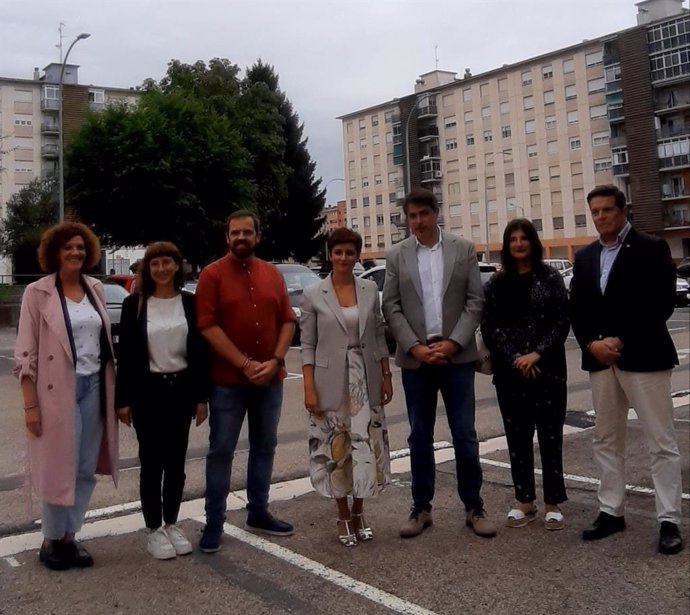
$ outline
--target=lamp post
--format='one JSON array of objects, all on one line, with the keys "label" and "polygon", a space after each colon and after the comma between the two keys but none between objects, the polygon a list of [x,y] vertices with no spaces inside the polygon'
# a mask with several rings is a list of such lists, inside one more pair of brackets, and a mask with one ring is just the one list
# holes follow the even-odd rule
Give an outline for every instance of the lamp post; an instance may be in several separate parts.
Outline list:
[{"label": "lamp post", "polygon": [[418,97],[410,111],[406,120],[404,136],[405,140],[405,165],[407,184],[406,189],[408,193],[411,191],[410,160],[409,159],[409,125],[410,121],[413,116],[415,111],[422,100],[428,100],[428,97],[421,96],[423,97]]},{"label": "lamp post", "polygon": [[[488,263],[490,260],[489,233],[489,220],[488,197],[488,190],[486,180],[486,169],[485,167],[484,176],[484,192],[485,226],[485,238],[484,261]],[[512,150],[500,150],[500,151],[491,153],[491,159],[496,154],[500,154],[503,156],[508,155],[512,155]]]},{"label": "lamp post", "polygon": [[80,40],[90,37],[90,33],[80,33],[70,45],[63,59],[60,73],[59,86],[58,129],[59,127],[58,158],[59,196],[59,202],[58,223],[64,222],[64,141],[63,118],[63,83],[65,67],[70,53],[75,44]]}]

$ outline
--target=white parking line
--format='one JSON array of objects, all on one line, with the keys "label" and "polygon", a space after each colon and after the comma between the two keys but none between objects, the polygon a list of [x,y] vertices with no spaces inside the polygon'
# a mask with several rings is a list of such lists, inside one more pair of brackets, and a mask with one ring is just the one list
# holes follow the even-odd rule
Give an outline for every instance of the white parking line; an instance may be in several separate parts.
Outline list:
[{"label": "white parking line", "polygon": [[20,562],[13,557],[6,557],[5,560],[11,567],[19,567],[21,566]]}]

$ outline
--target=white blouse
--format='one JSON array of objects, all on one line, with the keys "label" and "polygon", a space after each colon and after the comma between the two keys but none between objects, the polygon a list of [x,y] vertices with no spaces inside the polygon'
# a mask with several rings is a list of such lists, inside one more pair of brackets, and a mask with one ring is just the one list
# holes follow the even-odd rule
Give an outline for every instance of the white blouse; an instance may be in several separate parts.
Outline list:
[{"label": "white blouse", "polygon": [[150,371],[154,373],[171,373],[180,371],[187,368],[187,343],[188,327],[181,296],[179,294],[171,298],[157,298],[152,296],[147,299],[147,329]]},{"label": "white blouse", "polygon": [[76,353],[76,373],[80,375],[90,375],[98,372],[100,368],[100,339],[102,324],[100,315],[91,303],[86,293],[81,301],[76,302],[65,296],[66,304],[72,331],[72,336]]}]

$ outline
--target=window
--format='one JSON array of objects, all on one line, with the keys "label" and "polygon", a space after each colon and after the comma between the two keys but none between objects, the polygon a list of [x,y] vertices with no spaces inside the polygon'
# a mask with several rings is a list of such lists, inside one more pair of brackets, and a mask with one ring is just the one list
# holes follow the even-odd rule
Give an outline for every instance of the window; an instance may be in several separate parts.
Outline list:
[{"label": "window", "polygon": [[367,169],[368,165],[368,159],[365,155],[365,157],[362,157],[360,162],[361,164],[362,170],[363,170]]},{"label": "window", "polygon": [[525,133],[527,134],[534,133],[535,131],[535,121],[533,120],[527,120],[529,121],[525,121]]},{"label": "window", "polygon": [[533,208],[540,207],[541,205],[541,195],[539,194],[531,194],[530,197],[530,206]]},{"label": "window", "polygon": [[564,220],[562,216],[558,216],[560,217],[554,217],[553,220],[553,226],[554,230],[562,230],[564,227]]},{"label": "window", "polygon": [[553,76],[553,69],[551,64],[542,67],[542,79],[546,80],[547,79],[551,79]]},{"label": "window", "polygon": [[357,230],[359,226],[359,222],[357,218],[353,218],[351,224],[351,226],[353,230]]},{"label": "window", "polygon": [[607,145],[609,142],[609,131],[603,131],[601,132],[596,132],[592,134],[592,142],[594,146]]},{"label": "window", "polygon": [[607,116],[607,104],[600,105],[590,106],[590,118],[593,119],[599,118]]},{"label": "window", "polygon": [[444,128],[446,129],[451,128],[456,126],[456,118],[453,114],[453,116],[449,116],[444,118]]},{"label": "window", "polygon": [[376,216],[376,223],[378,226],[382,226],[384,223],[384,216],[379,214],[379,215]]},{"label": "window", "polygon": [[352,209],[357,208],[357,200],[356,198],[352,198],[350,201],[350,206]]},{"label": "window", "polygon": [[496,180],[495,176],[487,176],[485,181],[487,190],[488,189],[492,189],[496,188]]},{"label": "window", "polygon": [[540,219],[533,219],[532,222],[535,229],[539,232],[543,231],[542,220]]},{"label": "window", "polygon": [[477,202],[471,202],[470,205],[470,212],[474,214],[480,213],[479,212],[479,203]]},{"label": "window", "polygon": [[480,85],[480,97],[484,97],[489,95],[489,83],[485,83]]},{"label": "window", "polygon": [[493,153],[485,153],[484,158],[484,162],[485,166],[493,166],[494,164],[494,157]]},{"label": "window", "polygon": [[510,138],[512,135],[512,130],[510,125],[505,125],[501,127],[501,132],[502,138]]},{"label": "window", "polygon": [[580,214],[576,215],[575,216],[575,227],[578,228],[585,228],[587,224],[586,217],[586,215]]},{"label": "window", "polygon": [[568,100],[576,99],[577,97],[577,90],[575,85],[567,85],[565,88],[565,99]]},{"label": "window", "polygon": [[469,192],[477,192],[478,188],[478,180],[476,179],[470,179],[468,182]]},{"label": "window", "polygon": [[556,178],[560,177],[560,168],[559,164],[554,166],[550,166],[549,169],[549,177],[552,178]]},{"label": "window", "polygon": [[354,152],[354,142],[350,141],[347,146],[348,148],[348,152]]},{"label": "window", "polygon": [[603,59],[603,50],[599,50],[594,52],[586,54],[585,58],[586,60],[586,66],[593,66],[602,63]]},{"label": "window", "polygon": [[491,117],[491,108],[488,106],[484,107],[482,107],[481,112],[482,119],[483,118],[487,118]]},{"label": "window", "polygon": [[567,123],[569,124],[573,124],[578,123],[578,113],[575,109],[575,111],[569,111],[567,114]]},{"label": "window", "polygon": [[495,212],[496,210],[496,200],[488,200],[487,203],[487,210],[490,212]]},{"label": "window", "polygon": [[373,163],[375,168],[380,168],[381,164],[381,155],[379,154],[375,154],[373,158]]},{"label": "window", "polygon": [[536,145],[528,145],[527,148],[527,154],[528,158],[537,157],[538,154]]},{"label": "window", "polygon": [[472,98],[472,92],[471,88],[465,88],[467,89],[463,89],[463,101],[467,102],[471,100]]},{"label": "window", "polygon": [[583,171],[582,162],[572,162],[571,165],[571,175],[575,176],[576,175],[582,175]]},{"label": "window", "polygon": [[553,104],[555,100],[554,96],[554,92],[555,91],[551,90],[549,91],[545,91],[543,95],[544,104]]},{"label": "window", "polygon": [[367,248],[372,248],[371,237],[368,236],[364,236],[364,247]]},{"label": "window", "polygon": [[454,101],[453,100],[453,94],[451,93],[452,94],[443,95],[442,98],[442,103],[444,107],[447,106],[453,106]]},{"label": "window", "polygon": [[369,186],[368,177],[362,177],[362,187],[364,188]]},{"label": "window", "polygon": [[531,182],[539,182],[540,177],[538,171],[534,170],[530,171],[529,180]]},{"label": "window", "polygon": [[375,185],[381,185],[382,183],[382,176],[380,175],[375,175]]},{"label": "window", "polygon": [[395,192],[390,192],[389,195],[389,203],[396,203],[397,199],[396,194]]},{"label": "window", "polygon": [[33,163],[30,161],[15,161],[15,171],[22,173],[33,173]]},{"label": "window", "polygon": [[515,184],[515,178],[514,173],[510,172],[512,173],[506,173],[504,176],[504,182],[505,186],[514,186]]},{"label": "window", "polygon": [[371,226],[370,221],[370,217],[368,216],[364,216],[363,219],[363,226],[365,227],[369,227]]},{"label": "window", "polygon": [[448,194],[459,194],[460,192],[460,183],[458,182],[453,182],[448,184]]},{"label": "window", "polygon": [[369,197],[363,197],[362,202],[362,204],[364,208],[369,207],[370,203]]},{"label": "window", "polygon": [[589,94],[597,92],[604,91],[605,87],[605,80],[602,76],[602,78],[598,78],[590,80],[589,79],[587,83],[588,87]]},{"label": "window", "polygon": [[562,207],[562,193],[559,191],[555,191],[550,193],[551,201],[552,206]]},{"label": "window", "polygon": [[572,58],[570,59],[563,60],[562,65],[563,73],[566,74],[574,72],[575,68],[574,60]]},{"label": "window", "polygon": [[445,140],[445,149],[448,150],[452,150],[457,149],[458,145],[457,144],[457,138],[451,138]]},{"label": "window", "polygon": [[461,205],[451,205],[449,209],[449,213],[450,217],[457,217],[461,216]]},{"label": "window", "polygon": [[394,171],[395,172],[389,172],[388,175],[388,182],[390,183],[394,183],[397,181],[398,177],[398,173]]},{"label": "window", "polygon": [[467,159],[467,168],[468,170],[475,169],[476,167],[476,157],[474,156],[468,156]]},{"label": "window", "polygon": [[534,100],[533,96],[527,96],[523,97],[523,109],[527,110],[530,109],[534,108]]},{"label": "window", "polygon": [[380,136],[378,135],[373,135],[372,140],[373,145],[379,145],[380,143]]},{"label": "window", "polygon": [[367,147],[367,143],[365,138],[361,138],[360,141],[359,146],[360,144],[360,150],[365,150]]},{"label": "window", "polygon": [[475,142],[474,137],[472,134],[468,134],[467,136],[466,134],[466,145],[474,145]]},{"label": "window", "polygon": [[379,119],[378,115],[371,115],[370,119],[371,121],[371,126],[374,127],[378,126],[379,124]]},{"label": "window", "polygon": [[32,119],[33,119],[32,115],[21,114],[17,114],[14,118],[14,124],[18,126],[32,126]]},{"label": "window", "polygon": [[[14,90],[14,101],[17,102],[29,102],[29,103],[33,101],[33,92],[30,90]],[[44,98],[49,99],[58,100],[59,93],[59,89],[56,87],[44,87]],[[50,89],[51,96],[46,95]]]},{"label": "window", "polygon": [[521,77],[522,85],[525,86],[529,85],[533,82],[532,81],[531,71],[526,71],[522,72]]},{"label": "window", "polygon": [[390,143],[389,144],[393,142],[393,136],[392,132],[386,132],[385,135],[385,139],[386,143]]},{"label": "window", "polygon": [[584,202],[584,189],[582,188],[576,188],[572,190],[573,203],[576,204]]},{"label": "window", "polygon": [[350,179],[349,182],[349,186],[350,190],[354,190],[356,187],[356,180],[354,179]]},{"label": "window", "polygon": [[558,143],[556,140],[552,140],[547,142],[547,152],[550,154],[554,154],[558,153]]},{"label": "window", "polygon": [[14,137],[14,147],[17,149],[27,150],[33,149],[33,139],[30,137]]},{"label": "window", "polygon": [[366,121],[364,118],[360,118],[359,121],[359,128],[360,130],[364,130],[366,127]]},{"label": "window", "polygon": [[483,132],[483,136],[484,142],[492,142],[492,134],[491,130],[484,130]]},{"label": "window", "polygon": [[594,172],[600,172],[610,170],[612,165],[612,162],[610,158],[603,159],[594,159]]},{"label": "window", "polygon": [[472,111],[466,111],[464,114],[464,120],[467,124],[467,122],[473,122]]},{"label": "window", "polygon": [[508,101],[505,101],[500,103],[500,105],[499,109],[501,114],[505,114],[509,113],[509,106],[510,106]]},{"label": "window", "polygon": [[498,81],[498,91],[507,91],[508,89],[508,79],[506,78],[499,78]]},{"label": "window", "polygon": [[556,116],[554,115],[550,115],[545,117],[545,127],[547,130],[551,129],[555,129],[557,126]]},{"label": "window", "polygon": [[580,138],[576,137],[571,137],[569,141],[569,145],[571,150],[581,149],[581,142]]},{"label": "window", "polygon": [[391,123],[393,119],[394,112],[392,111],[386,111],[384,114],[384,119],[385,123]]}]

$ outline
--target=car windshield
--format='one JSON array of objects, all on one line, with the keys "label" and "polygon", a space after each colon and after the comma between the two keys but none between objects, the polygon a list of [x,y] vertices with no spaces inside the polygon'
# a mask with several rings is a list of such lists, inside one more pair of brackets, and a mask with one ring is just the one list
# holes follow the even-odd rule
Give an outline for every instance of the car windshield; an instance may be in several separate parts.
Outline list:
[{"label": "car windshield", "polygon": [[107,304],[120,304],[127,297],[129,293],[121,286],[115,283],[104,283],[103,285],[105,293],[105,299]]}]

